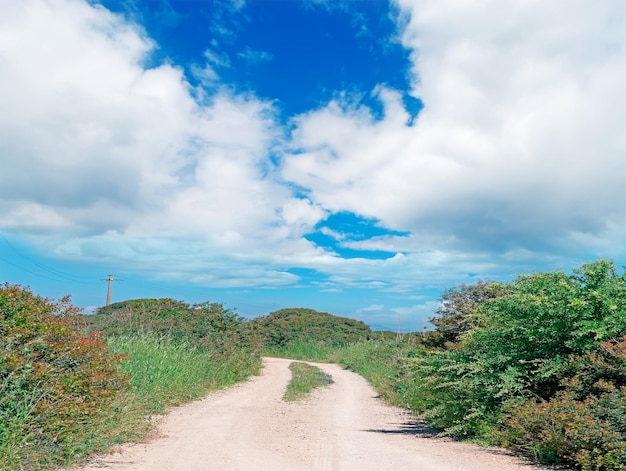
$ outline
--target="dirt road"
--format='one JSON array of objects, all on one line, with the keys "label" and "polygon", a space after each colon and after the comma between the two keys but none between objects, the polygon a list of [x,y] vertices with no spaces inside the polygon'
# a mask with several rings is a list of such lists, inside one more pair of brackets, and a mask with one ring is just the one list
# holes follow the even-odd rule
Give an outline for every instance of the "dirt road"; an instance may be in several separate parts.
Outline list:
[{"label": "dirt road", "polygon": [[236,387],[210,395],[206,398],[175,410],[165,417],[160,427],[162,437],[145,444],[126,446],[115,454],[98,458],[82,471],[116,470],[121,471],[312,471],[317,470],[366,471],[490,471],[505,471],[542,469],[520,461],[504,453],[428,436],[406,412],[384,405],[364,379],[335,365],[315,364],[333,377],[334,384],[316,391],[311,398],[302,402],[285,403],[281,399],[290,377],[289,360],[266,359],[262,375]]}]

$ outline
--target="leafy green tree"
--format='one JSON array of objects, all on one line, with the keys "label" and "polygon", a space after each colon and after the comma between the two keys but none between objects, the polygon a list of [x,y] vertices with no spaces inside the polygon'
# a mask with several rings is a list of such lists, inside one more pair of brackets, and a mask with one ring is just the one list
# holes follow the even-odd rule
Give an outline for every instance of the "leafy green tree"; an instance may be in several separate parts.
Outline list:
[{"label": "leafy green tree", "polygon": [[436,316],[429,321],[437,328],[433,331],[427,331],[423,337],[423,343],[429,346],[438,347],[444,347],[448,344],[458,342],[465,333],[478,324],[479,317],[477,310],[478,306],[504,294],[506,290],[505,285],[489,281],[480,281],[474,285],[463,285],[449,289],[441,295],[440,305],[436,311]]},{"label": "leafy green tree", "polygon": [[610,260],[601,259],[593,263],[584,264],[581,268],[575,270],[571,280],[579,286],[579,296],[577,301],[581,306],[581,318],[577,320],[575,328],[576,336],[580,338],[575,342],[582,345],[595,344],[599,341],[618,340],[626,333],[626,274],[619,275],[615,266]]},{"label": "leafy green tree", "polygon": [[521,276],[507,285],[505,290],[477,306],[476,313],[472,314],[475,324],[459,336],[460,340],[446,351],[433,352],[415,360],[413,369],[414,379],[422,394],[416,407],[425,411],[434,424],[457,436],[478,436],[499,424],[500,414],[507,404],[523,399],[548,400],[564,387],[563,383],[577,374],[576,359],[600,350],[603,342],[619,340],[626,332],[626,277],[618,274],[612,262],[605,260],[584,264],[571,275],[562,272],[540,273]]}]

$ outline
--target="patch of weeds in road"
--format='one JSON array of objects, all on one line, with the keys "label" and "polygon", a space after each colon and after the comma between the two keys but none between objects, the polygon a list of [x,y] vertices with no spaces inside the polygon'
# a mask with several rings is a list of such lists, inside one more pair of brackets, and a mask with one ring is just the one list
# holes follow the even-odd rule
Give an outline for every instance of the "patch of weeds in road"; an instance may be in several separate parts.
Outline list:
[{"label": "patch of weeds in road", "polygon": [[298,362],[292,362],[289,367],[292,373],[292,378],[283,397],[284,401],[297,401],[307,396],[315,388],[326,386],[333,383],[332,377],[316,367],[306,363]]}]

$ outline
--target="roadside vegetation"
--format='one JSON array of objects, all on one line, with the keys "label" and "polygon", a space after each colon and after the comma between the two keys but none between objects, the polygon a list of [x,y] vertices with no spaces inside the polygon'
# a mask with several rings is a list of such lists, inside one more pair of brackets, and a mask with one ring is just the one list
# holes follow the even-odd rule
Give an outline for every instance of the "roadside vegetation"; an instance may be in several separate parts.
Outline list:
[{"label": "roadside vegetation", "polygon": [[401,335],[371,333],[367,339],[344,343],[336,349],[327,341],[304,336],[279,348],[272,346],[268,351],[285,357],[341,364],[365,377],[388,402],[411,409],[443,434],[459,439],[507,447],[542,463],[562,464],[586,471],[626,471],[626,275],[619,272],[611,261],[600,259],[567,273],[560,271],[523,275],[507,283],[483,281],[450,289],[442,295],[440,306],[431,322],[435,329],[420,333]]},{"label": "roadside vegetation", "polygon": [[292,378],[284,394],[283,399],[289,402],[300,400],[308,396],[314,389],[332,384],[333,381],[330,375],[327,374],[317,367],[303,362],[292,362],[289,367],[292,374]]},{"label": "roadside vegetation", "polygon": [[[430,331],[404,335],[372,331],[361,322],[303,308],[285,309],[248,322],[219,304],[190,305],[169,299],[133,300],[103,308],[94,316],[81,316],[65,299],[54,303],[17,286],[1,285],[0,296],[0,470],[50,469],[124,441],[135,439],[150,429],[149,415],[164,412],[171,406],[203,396],[207,391],[240,381],[259,371],[261,354],[301,360],[338,363],[364,376],[388,402],[411,409],[445,435],[464,440],[505,446],[540,462],[562,464],[586,471],[626,471],[626,277],[608,260],[601,259],[568,273],[560,271],[522,275],[507,283],[488,281],[456,287],[444,292]],[[296,362],[292,389],[311,387],[296,385],[307,374],[315,381],[325,381],[318,371]]]},{"label": "roadside vegetation", "polygon": [[520,276],[509,284],[485,283],[457,288],[445,294],[438,318],[434,322],[437,330],[424,334],[422,341],[431,349],[409,361],[407,379],[411,385],[413,408],[424,414],[430,423],[454,437],[501,444],[547,463],[563,462],[587,470],[626,470],[626,277],[607,259],[584,265],[570,274],[558,271]]},{"label": "roadside vegetation", "polygon": [[131,391],[143,402],[146,409],[152,412],[163,412],[168,408],[203,396],[208,391],[234,384],[260,371],[260,344],[245,327],[244,318],[216,303],[193,305],[166,298],[162,299],[142,299],[118,303],[102,308],[93,316],[87,316],[89,330],[104,332],[109,348],[115,352],[125,354],[130,360],[123,365],[124,372],[128,375]]},{"label": "roadside vegetation", "polygon": [[19,470],[53,469],[82,459],[95,452],[106,450],[115,444],[137,439],[150,432],[152,414],[165,412],[171,406],[201,397],[211,390],[232,384],[258,372],[260,368],[260,345],[249,335],[241,317],[217,304],[189,305],[168,299],[138,300],[110,306],[93,316],[83,316],[66,300],[57,303],[41,298],[24,288],[4,284],[0,291],[0,469]]},{"label": "roadside vegetation", "polygon": [[0,469],[13,470],[40,469],[66,462],[71,456],[82,456],[102,447],[104,442],[116,441],[121,435],[111,427],[120,418],[127,380],[120,367],[125,358],[108,350],[102,336],[95,333],[84,335],[75,328],[79,315],[66,299],[55,303],[35,295],[26,289],[5,284],[0,289]]}]

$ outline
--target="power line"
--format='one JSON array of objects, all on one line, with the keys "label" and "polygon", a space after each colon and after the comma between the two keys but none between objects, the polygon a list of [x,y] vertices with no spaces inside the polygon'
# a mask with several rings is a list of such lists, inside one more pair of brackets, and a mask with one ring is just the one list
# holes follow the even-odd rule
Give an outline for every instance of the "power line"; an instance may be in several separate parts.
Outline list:
[{"label": "power line", "polygon": [[[24,266],[18,265],[5,258],[0,257],[4,262],[12,266],[30,274],[54,281],[63,282],[68,282],[84,284],[90,284],[91,282],[84,281],[79,279],[74,275],[57,270],[41,263],[26,255],[10,242],[9,239],[0,233],[0,238],[2,238],[8,248],[9,248],[20,257],[37,268],[42,270],[48,273],[48,276],[28,269]],[[54,278],[51,277],[52,274]]]}]

